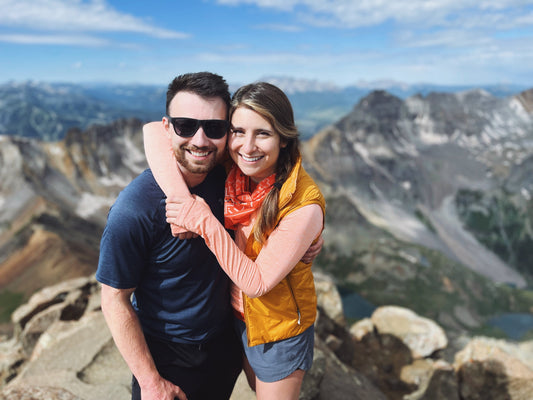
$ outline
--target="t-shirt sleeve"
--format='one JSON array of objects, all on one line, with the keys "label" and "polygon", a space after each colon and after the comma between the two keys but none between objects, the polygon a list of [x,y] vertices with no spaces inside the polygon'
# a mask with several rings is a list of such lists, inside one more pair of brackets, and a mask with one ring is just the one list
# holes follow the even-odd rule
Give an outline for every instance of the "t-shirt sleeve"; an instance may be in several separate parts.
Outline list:
[{"label": "t-shirt sleeve", "polygon": [[147,257],[146,252],[148,237],[147,229],[142,222],[142,218],[139,214],[139,210],[135,211],[135,206],[121,199],[111,209],[108,215],[108,220],[101,239],[99,261],[96,275],[96,279],[102,283],[118,289],[137,288]]}]

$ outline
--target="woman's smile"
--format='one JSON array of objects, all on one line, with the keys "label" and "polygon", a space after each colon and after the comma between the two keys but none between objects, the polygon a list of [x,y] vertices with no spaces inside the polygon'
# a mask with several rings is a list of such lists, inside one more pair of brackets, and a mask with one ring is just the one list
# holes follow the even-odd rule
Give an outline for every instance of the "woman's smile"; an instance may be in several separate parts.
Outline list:
[{"label": "woman's smile", "polygon": [[249,156],[242,154],[240,154],[244,161],[252,163],[257,161],[263,158],[263,156]]}]

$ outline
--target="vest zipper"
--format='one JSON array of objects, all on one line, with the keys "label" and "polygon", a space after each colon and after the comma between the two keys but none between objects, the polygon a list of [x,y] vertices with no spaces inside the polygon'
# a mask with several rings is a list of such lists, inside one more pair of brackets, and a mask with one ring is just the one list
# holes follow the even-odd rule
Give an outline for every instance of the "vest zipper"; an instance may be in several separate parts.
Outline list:
[{"label": "vest zipper", "polygon": [[293,289],[288,275],[287,278],[287,282],[293,299],[295,304],[298,317],[298,322],[297,320],[298,325],[301,325],[301,314]]}]

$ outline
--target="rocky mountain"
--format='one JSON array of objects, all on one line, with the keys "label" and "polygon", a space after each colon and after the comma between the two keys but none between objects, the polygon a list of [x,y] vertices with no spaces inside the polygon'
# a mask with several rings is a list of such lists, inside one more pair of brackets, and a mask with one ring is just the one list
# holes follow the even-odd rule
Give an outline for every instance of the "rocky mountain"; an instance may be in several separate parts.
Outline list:
[{"label": "rocky mountain", "polygon": [[137,120],[120,120],[106,126],[94,126],[85,131],[71,130],[63,140],[56,142],[44,142],[16,136],[0,136],[0,299],[0,311],[5,322],[6,316],[22,299],[26,299],[38,289],[57,281],[86,275],[94,272],[98,256],[99,240],[109,208],[121,189],[146,166],[142,145],[141,122]]},{"label": "rocky mountain", "polygon": [[[413,306],[418,311],[456,329],[480,328],[487,313],[497,313],[497,304],[514,304],[515,311],[532,313],[533,299],[529,290],[510,294],[509,289],[531,287],[533,272],[531,266],[533,237],[531,163],[533,152],[533,114],[531,110],[532,90],[507,98],[497,98],[482,90],[458,93],[431,93],[426,96],[416,95],[403,100],[384,91],[376,91],[361,100],[349,114],[313,137],[305,148],[306,165],[328,196],[327,228],[325,233],[330,247],[319,264],[342,279],[341,290],[358,293],[375,304],[393,303]],[[500,300],[493,302],[487,299],[495,296]],[[473,274],[462,271],[466,266]]]},{"label": "rocky mountain", "polygon": [[[325,234],[326,244],[316,267],[335,277],[344,300],[347,317],[352,320],[368,317],[376,307],[392,304],[406,307],[441,324],[453,341],[462,334],[478,332],[505,336],[504,332],[486,324],[495,316],[508,313],[530,316],[532,312],[531,276],[532,200],[532,110],[531,90],[503,99],[480,90],[457,93],[434,93],[402,99],[384,91],[376,91],[363,98],[343,117],[317,134],[302,146],[306,167],[319,183],[329,200]],[[85,130],[73,129],[60,141],[44,141],[16,136],[0,136],[0,314],[6,322],[11,312],[38,289],[64,279],[88,275],[96,269],[99,241],[108,209],[121,189],[146,166],[142,149],[141,120],[129,119],[106,125],[93,125]]]}]

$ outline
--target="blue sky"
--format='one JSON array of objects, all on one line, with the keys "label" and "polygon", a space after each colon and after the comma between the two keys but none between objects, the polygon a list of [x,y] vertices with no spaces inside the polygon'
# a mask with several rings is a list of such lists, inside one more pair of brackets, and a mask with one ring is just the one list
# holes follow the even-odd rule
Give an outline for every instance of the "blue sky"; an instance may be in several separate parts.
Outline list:
[{"label": "blue sky", "polygon": [[175,75],[185,72],[207,70],[222,74],[231,83],[244,83],[271,76],[284,76],[308,79],[342,85],[387,80],[409,83],[464,84],[516,84],[533,86],[533,0],[256,0],[159,0],[145,1],[123,0],[0,0],[0,82],[30,80],[56,82],[102,82],[156,84],[166,85]]}]

